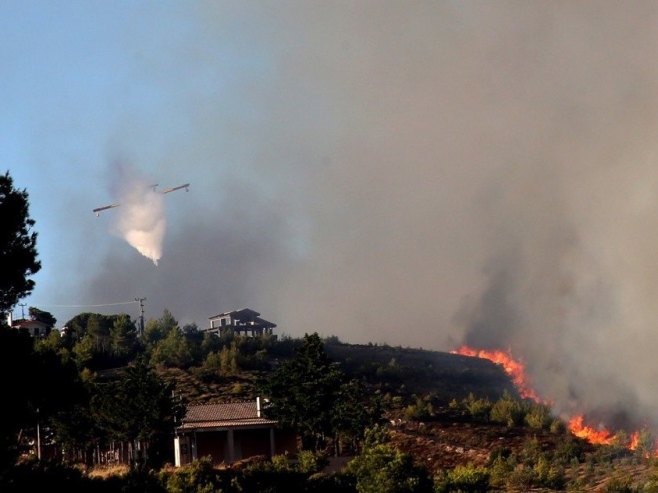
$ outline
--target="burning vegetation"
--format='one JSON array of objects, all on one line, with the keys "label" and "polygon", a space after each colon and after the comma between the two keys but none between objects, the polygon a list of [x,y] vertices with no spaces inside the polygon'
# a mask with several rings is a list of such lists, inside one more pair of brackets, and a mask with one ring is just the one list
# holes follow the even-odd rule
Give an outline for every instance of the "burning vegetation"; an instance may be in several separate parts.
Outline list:
[{"label": "burning vegetation", "polygon": [[[658,456],[658,440],[654,439],[648,429],[636,430],[629,435],[623,430],[612,432],[603,425],[595,427],[586,423],[584,414],[579,414],[572,416],[561,416],[567,424],[568,430],[575,436],[583,439],[594,445],[620,445],[632,451],[645,450],[645,456]],[[510,351],[476,349],[465,345],[450,353],[486,359],[502,366],[514,384],[518,393],[522,398],[531,400],[537,403],[548,404],[550,401],[541,398],[530,385],[529,379],[526,374],[523,362],[513,357]]]}]

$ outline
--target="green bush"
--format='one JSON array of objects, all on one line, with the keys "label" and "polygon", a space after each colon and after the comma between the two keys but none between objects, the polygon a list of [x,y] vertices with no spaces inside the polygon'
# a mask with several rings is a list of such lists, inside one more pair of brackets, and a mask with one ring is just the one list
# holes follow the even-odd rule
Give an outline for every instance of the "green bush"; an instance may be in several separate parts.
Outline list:
[{"label": "green bush", "polygon": [[301,473],[294,469],[286,457],[282,456],[275,456],[271,462],[256,463],[251,465],[244,469],[242,475],[236,476],[232,484],[238,491],[266,493],[282,493],[292,491],[303,491],[306,480],[306,474]]},{"label": "green bush", "polygon": [[519,454],[519,461],[529,466],[533,466],[542,456],[542,452],[541,447],[537,439],[534,437],[525,441],[521,450]]},{"label": "green bush", "polygon": [[558,435],[563,435],[566,433],[567,429],[566,425],[563,420],[562,420],[558,418],[554,418],[551,423],[549,429],[551,433]]},{"label": "green bush", "polygon": [[466,466],[458,466],[441,477],[435,479],[435,493],[464,492],[487,492],[490,488],[490,473],[488,469],[484,467],[476,467],[472,465]]},{"label": "green bush", "polygon": [[414,465],[411,456],[400,451],[387,444],[377,444],[366,449],[348,464],[346,471],[354,476],[356,480],[356,488],[359,493],[430,493],[432,489],[432,483],[427,474],[426,470]]},{"label": "green bush", "polygon": [[608,481],[605,486],[603,490],[606,493],[639,493],[641,490],[632,486],[632,478],[627,477],[625,478],[613,478]]},{"label": "green bush", "polygon": [[563,489],[566,483],[566,479],[564,469],[558,465],[551,464],[546,457],[541,456],[533,468],[536,476],[534,485],[538,487],[542,487],[554,489]]},{"label": "green bush", "polygon": [[405,411],[405,416],[409,419],[419,421],[430,419],[434,415],[434,411],[433,407],[431,403],[426,401],[420,397],[417,397],[415,404],[408,405]]},{"label": "green bush", "polygon": [[643,485],[642,490],[641,488],[642,493],[658,493],[658,478],[651,478]]},{"label": "green bush", "polygon": [[582,441],[575,439],[571,435],[567,435],[555,446],[554,459],[555,460],[562,465],[566,465],[575,461],[582,462],[584,458],[584,446]]},{"label": "green bush", "polygon": [[521,425],[523,423],[525,416],[525,411],[522,404],[517,400],[506,394],[493,404],[490,413],[490,417],[491,421],[505,424],[509,427]]},{"label": "green bush", "polygon": [[496,487],[504,487],[506,484],[508,479],[517,466],[516,459],[512,456],[506,457],[500,456],[495,458],[489,469],[490,473],[490,485]]},{"label": "green bush", "polygon": [[464,407],[472,418],[479,420],[488,421],[492,406],[491,402],[485,398],[477,398],[470,392],[466,399],[464,399],[462,403]]},{"label": "green bush", "polygon": [[301,450],[297,456],[297,471],[306,474],[311,474],[319,472],[323,468],[326,463],[325,458],[319,454],[309,450]]},{"label": "green bush", "polygon": [[168,476],[161,475],[161,480],[165,485],[167,493],[211,493],[215,491],[217,480],[210,457],[205,457],[180,468]]},{"label": "green bush", "polygon": [[533,468],[522,465],[518,465],[507,478],[506,485],[509,488],[514,488],[527,491],[537,482],[537,476]]},{"label": "green bush", "polygon": [[329,474],[321,473],[317,473],[310,476],[306,482],[306,491],[310,493],[354,493],[356,490],[356,479],[352,475],[344,473],[335,473]]},{"label": "green bush", "polygon": [[530,407],[525,415],[525,421],[528,426],[534,429],[549,429],[553,420],[550,413],[550,408],[541,404],[535,404]]}]

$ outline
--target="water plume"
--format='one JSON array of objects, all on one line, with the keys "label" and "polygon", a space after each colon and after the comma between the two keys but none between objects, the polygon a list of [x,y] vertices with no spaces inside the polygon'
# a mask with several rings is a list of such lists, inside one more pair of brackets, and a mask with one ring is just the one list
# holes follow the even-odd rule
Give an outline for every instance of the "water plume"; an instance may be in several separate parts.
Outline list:
[{"label": "water plume", "polygon": [[154,187],[150,187],[141,180],[133,180],[122,190],[121,199],[121,206],[118,210],[116,229],[119,235],[123,238],[142,255],[152,260],[156,266],[162,255],[162,248],[166,227],[166,220],[163,199],[163,195],[154,191]]}]

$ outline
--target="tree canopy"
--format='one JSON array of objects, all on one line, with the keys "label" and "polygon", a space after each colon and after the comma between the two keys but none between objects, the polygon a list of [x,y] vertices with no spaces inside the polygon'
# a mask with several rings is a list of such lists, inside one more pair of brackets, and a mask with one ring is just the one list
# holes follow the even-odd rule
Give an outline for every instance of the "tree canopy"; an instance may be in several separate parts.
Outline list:
[{"label": "tree canopy", "polygon": [[39,271],[41,266],[37,258],[36,242],[37,233],[31,230],[34,222],[29,215],[29,206],[28,195],[25,190],[16,190],[13,186],[13,180],[7,171],[4,175],[0,175],[0,312],[7,313],[22,298],[30,294],[34,286],[34,281],[28,278]]},{"label": "tree canopy", "polygon": [[321,338],[315,333],[310,335],[306,334],[302,345],[291,360],[287,361],[278,368],[264,386],[265,391],[273,402],[267,413],[284,424],[296,429],[301,435],[304,448],[316,449],[322,445],[327,437],[331,436],[333,429],[332,422],[333,410],[344,376],[337,364],[331,362],[325,352]]},{"label": "tree canopy", "polygon": [[56,322],[56,318],[49,312],[41,310],[35,307],[29,307],[29,315],[31,319],[42,322],[46,324],[51,328],[55,327]]}]

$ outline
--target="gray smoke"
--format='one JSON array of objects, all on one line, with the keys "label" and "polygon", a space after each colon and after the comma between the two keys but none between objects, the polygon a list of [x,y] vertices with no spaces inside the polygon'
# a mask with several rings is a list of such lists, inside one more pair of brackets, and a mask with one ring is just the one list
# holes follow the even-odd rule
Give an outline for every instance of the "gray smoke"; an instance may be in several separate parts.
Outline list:
[{"label": "gray smoke", "polygon": [[158,316],[166,306],[182,321],[204,325],[209,315],[246,305],[279,324],[281,331],[295,335],[314,330],[352,342],[370,341],[447,350],[464,343],[511,350],[525,360],[537,390],[563,410],[617,413],[626,408],[654,422],[658,315],[658,175],[656,161],[658,126],[657,6],[652,2],[360,2],[206,3],[181,18],[193,27],[161,49],[139,54],[147,59],[141,77],[167,96],[165,112],[180,125],[164,139],[149,131],[153,115],[126,115],[132,126],[118,125],[111,145],[151,163],[150,175],[162,180],[192,182],[190,195],[166,202],[168,228],[158,269],[115,245],[85,286],[90,300],[146,296],[149,316]]}]

